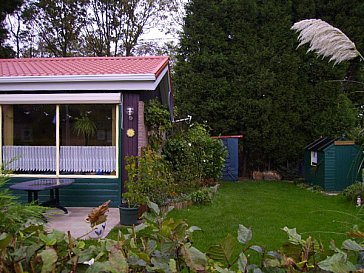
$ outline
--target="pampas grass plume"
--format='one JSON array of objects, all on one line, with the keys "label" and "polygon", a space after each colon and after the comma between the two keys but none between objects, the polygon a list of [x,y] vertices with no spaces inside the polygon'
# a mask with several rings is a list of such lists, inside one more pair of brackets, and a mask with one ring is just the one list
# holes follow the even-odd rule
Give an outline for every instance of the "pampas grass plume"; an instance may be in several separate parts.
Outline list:
[{"label": "pampas grass plume", "polygon": [[299,33],[298,39],[300,43],[298,46],[299,47],[309,42],[309,48],[307,52],[313,51],[319,56],[326,57],[330,57],[329,62],[334,60],[334,65],[345,61],[353,59],[359,56],[363,61],[364,58],[356,48],[355,44],[339,29],[334,27],[326,22],[319,19],[307,19],[295,23],[290,29],[294,30]]}]

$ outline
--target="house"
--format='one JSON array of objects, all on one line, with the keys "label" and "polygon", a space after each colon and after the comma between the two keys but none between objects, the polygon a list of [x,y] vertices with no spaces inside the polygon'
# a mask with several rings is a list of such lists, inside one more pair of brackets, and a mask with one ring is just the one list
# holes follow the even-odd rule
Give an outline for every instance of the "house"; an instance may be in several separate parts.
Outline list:
[{"label": "house", "polygon": [[304,164],[304,177],[306,183],[319,186],[325,190],[334,192],[341,191],[358,180],[361,180],[361,168],[363,161],[363,154],[362,150],[354,141],[346,140],[339,140],[326,137],[322,137],[317,139],[305,147]]},{"label": "house", "polygon": [[61,201],[67,206],[96,206],[110,198],[114,207],[120,203],[120,193],[126,178],[124,157],[130,155],[137,155],[141,147],[146,145],[147,134],[144,124],[144,102],[152,98],[159,98],[162,103],[169,106],[172,118],[173,101],[168,57],[111,57],[0,59],[0,163],[12,172],[9,184],[41,178],[72,178],[76,180],[71,186],[61,190]]}]

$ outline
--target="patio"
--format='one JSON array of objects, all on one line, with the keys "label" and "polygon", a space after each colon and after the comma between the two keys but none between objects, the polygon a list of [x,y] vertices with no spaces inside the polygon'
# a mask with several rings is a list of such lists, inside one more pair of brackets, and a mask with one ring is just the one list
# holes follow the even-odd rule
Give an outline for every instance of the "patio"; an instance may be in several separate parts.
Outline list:
[{"label": "patio", "polygon": [[[87,215],[91,212],[92,208],[86,207],[68,207],[67,209],[69,213],[64,215],[63,211],[56,209],[50,209],[47,214],[49,221],[47,224],[47,228],[51,230],[54,229],[65,232],[70,231],[73,238],[78,238],[82,236],[82,239],[90,239],[89,235],[83,236],[90,231],[90,224],[86,221]],[[108,216],[105,230],[102,237],[105,237],[110,231],[114,227],[119,224],[120,221],[118,208],[109,208]]]}]

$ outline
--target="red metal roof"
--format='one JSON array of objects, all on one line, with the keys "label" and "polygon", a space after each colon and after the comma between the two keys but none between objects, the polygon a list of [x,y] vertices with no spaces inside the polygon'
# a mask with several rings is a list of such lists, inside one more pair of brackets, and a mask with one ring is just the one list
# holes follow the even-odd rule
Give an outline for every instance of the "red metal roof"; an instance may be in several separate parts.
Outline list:
[{"label": "red metal roof", "polygon": [[137,74],[153,74],[157,77],[168,64],[168,57],[160,56],[150,56],[146,57],[88,57],[46,58],[0,59],[0,77],[46,76],[91,75],[114,75]]}]

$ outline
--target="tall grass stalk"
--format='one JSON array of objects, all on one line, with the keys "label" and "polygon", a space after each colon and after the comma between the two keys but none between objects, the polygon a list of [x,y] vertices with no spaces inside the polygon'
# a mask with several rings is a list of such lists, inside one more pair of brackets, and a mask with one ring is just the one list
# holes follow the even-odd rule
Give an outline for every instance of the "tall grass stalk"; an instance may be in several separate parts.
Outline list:
[{"label": "tall grass stalk", "polygon": [[300,43],[298,47],[309,43],[309,48],[307,52],[313,51],[319,56],[326,57],[330,57],[329,62],[332,61],[336,64],[353,59],[358,57],[362,60],[364,60],[363,56],[357,49],[354,43],[339,29],[320,19],[307,19],[295,23],[290,29],[294,30],[299,33],[298,39]]}]

